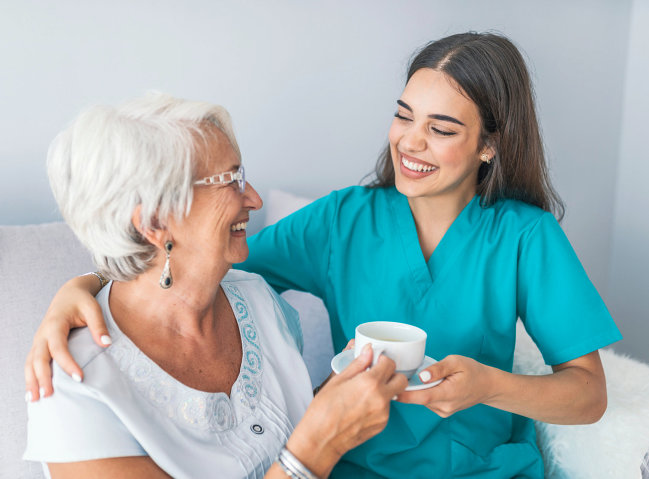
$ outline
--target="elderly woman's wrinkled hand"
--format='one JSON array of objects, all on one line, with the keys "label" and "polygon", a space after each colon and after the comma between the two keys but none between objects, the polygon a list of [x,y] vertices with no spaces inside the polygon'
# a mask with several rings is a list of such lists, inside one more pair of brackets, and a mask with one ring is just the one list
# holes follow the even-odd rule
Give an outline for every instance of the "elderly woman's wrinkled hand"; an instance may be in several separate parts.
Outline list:
[{"label": "elderly woman's wrinkled hand", "polygon": [[331,378],[314,399],[287,446],[296,453],[305,452],[303,457],[316,456],[331,458],[333,464],[346,452],[382,431],[387,424],[391,399],[406,388],[407,380],[404,375],[395,373],[395,362],[382,355],[375,365],[368,369],[372,362],[372,350],[369,344],[363,351],[345,370]]}]

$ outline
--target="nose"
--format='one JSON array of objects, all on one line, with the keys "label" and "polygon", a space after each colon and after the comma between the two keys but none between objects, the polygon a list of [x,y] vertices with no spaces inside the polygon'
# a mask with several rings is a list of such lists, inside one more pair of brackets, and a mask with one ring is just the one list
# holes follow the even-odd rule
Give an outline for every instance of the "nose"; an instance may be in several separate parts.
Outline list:
[{"label": "nose", "polygon": [[263,206],[263,202],[261,198],[250,182],[246,182],[245,189],[243,194],[244,200],[244,208],[251,210],[259,210]]},{"label": "nose", "polygon": [[406,151],[416,152],[420,152],[426,148],[426,139],[425,134],[422,130],[422,128],[414,124],[404,132],[400,141],[399,142],[400,146]]}]

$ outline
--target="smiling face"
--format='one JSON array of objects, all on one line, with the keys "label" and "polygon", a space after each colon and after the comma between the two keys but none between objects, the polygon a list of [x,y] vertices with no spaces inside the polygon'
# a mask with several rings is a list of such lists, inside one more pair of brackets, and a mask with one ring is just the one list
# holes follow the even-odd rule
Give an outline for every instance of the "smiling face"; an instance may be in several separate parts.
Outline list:
[{"label": "smiling face", "polygon": [[480,149],[481,121],[476,105],[461,93],[456,83],[444,73],[424,67],[412,75],[398,101],[398,109],[389,132],[389,140],[395,176],[395,183],[397,190],[409,198],[451,196],[468,202],[476,193],[478,170],[481,163],[480,154],[487,154],[490,159],[494,153],[488,148]]},{"label": "smiling face", "polygon": [[[243,193],[239,192],[239,184],[235,181],[226,185],[212,185],[194,186],[194,197],[189,215],[180,222],[171,222],[169,227],[174,243],[174,255],[177,259],[181,254],[188,266],[201,269],[229,269],[232,264],[244,261],[248,255],[248,248],[246,240],[246,228],[251,210],[259,209],[262,204],[261,198],[248,182]],[[225,172],[236,172],[242,162],[223,133],[215,127],[208,127],[205,142],[199,141],[199,146],[196,156],[196,179]]]}]

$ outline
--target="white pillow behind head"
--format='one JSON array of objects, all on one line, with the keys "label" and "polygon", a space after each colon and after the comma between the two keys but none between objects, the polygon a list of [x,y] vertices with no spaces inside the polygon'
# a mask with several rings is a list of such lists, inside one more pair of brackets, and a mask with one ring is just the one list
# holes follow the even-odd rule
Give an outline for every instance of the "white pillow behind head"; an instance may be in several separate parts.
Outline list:
[{"label": "white pillow behind head", "polygon": [[284,191],[271,189],[268,193],[264,208],[265,212],[265,221],[264,226],[272,225],[281,219],[298,210],[315,200],[312,198],[308,198],[295,195]]}]

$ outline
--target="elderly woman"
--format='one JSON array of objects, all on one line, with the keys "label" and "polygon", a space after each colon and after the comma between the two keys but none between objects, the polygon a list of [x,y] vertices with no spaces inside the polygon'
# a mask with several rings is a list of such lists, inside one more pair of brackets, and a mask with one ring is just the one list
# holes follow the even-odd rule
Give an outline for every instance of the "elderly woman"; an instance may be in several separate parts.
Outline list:
[{"label": "elderly woman", "polygon": [[326,476],[343,453],[380,431],[387,422],[390,399],[406,387],[406,377],[394,373],[394,363],[384,357],[370,371],[371,351],[367,350],[345,373],[331,380],[313,402],[310,380],[301,357],[301,331],[296,313],[257,275],[229,269],[247,258],[246,228],[250,211],[262,207],[258,194],[246,181],[238,147],[225,109],[208,104],[178,100],[162,95],[152,95],[117,108],[92,108],[55,139],[49,151],[48,168],[53,192],[68,224],[92,253],[99,270],[112,279],[97,296],[113,344],[109,349],[96,346],[87,328],[74,330],[69,342],[74,358],[83,366],[84,382],[78,374],[71,378],[55,365],[53,380],[57,394],[29,405],[28,443],[25,458],[47,463],[51,477],[263,477],[299,477]]}]

